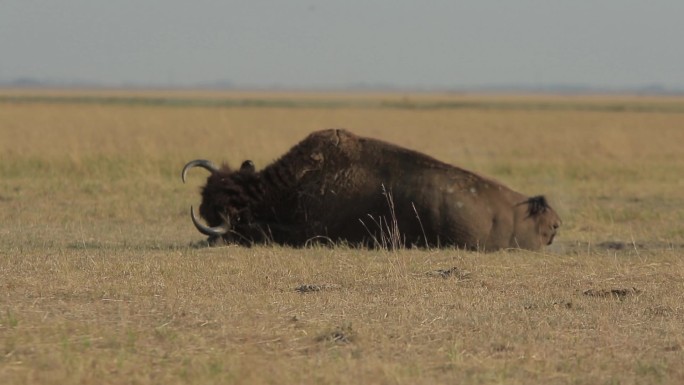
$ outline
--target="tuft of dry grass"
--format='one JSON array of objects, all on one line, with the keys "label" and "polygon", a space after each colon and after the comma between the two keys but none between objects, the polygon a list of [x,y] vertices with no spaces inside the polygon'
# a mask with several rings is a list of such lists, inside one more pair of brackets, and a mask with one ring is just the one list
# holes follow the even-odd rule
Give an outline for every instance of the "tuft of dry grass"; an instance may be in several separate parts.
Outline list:
[{"label": "tuft of dry grass", "polygon": [[[684,288],[684,202],[683,101],[674,98],[409,95],[78,93],[8,91],[0,92],[0,378],[4,384],[55,383],[472,383],[481,384],[574,383],[680,383],[684,381],[681,292]],[[374,250],[314,246],[297,250],[278,246],[206,248],[188,218],[188,205],[197,204],[204,175],[193,173],[187,185],[180,183],[179,172],[185,161],[201,157],[236,165],[249,158],[262,168],[312,130],[341,126],[358,133],[394,142],[493,177],[529,195],[546,194],[565,222],[557,242],[544,252],[508,251],[486,254],[451,249],[425,250],[390,249],[392,239],[402,232],[386,222],[386,248]],[[198,103],[146,103],[139,98],[232,101],[219,107]],[[241,107],[240,100],[268,101]],[[68,100],[25,99],[35,95]],[[110,95],[129,101],[108,103]]]}]

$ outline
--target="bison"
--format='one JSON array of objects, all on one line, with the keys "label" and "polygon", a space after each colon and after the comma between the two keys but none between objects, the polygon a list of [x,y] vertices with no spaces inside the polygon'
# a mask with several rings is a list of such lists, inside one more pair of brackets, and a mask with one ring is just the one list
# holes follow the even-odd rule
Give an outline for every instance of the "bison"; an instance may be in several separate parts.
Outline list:
[{"label": "bison", "polygon": [[191,207],[191,219],[197,229],[209,237],[210,242],[222,241],[247,245],[272,242],[292,246],[304,246],[315,240],[323,239],[336,243],[370,247],[454,247],[484,251],[514,248],[537,250],[552,242],[562,221],[543,196],[528,197],[509,188],[494,180],[442,162],[424,154],[378,140],[358,136],[342,129],[329,129],[312,133],[279,159],[258,172],[250,160],[244,161],[238,171],[225,165],[218,167],[208,160],[193,160],[184,166],[181,175],[184,184],[188,169],[199,166],[211,172],[203,189],[199,213],[208,225],[202,224]]}]

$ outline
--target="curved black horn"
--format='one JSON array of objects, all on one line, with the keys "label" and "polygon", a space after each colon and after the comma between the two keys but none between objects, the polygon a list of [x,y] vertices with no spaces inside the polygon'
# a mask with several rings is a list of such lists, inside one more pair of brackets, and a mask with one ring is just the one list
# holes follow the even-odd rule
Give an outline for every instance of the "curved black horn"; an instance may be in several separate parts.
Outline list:
[{"label": "curved black horn", "polygon": [[202,159],[198,159],[189,162],[184,166],[182,171],[181,176],[183,183],[185,183],[186,175],[187,171],[191,168],[196,167],[201,167],[213,173],[219,170],[217,166],[212,162],[208,160]]},{"label": "curved black horn", "polygon": [[227,233],[230,229],[230,225],[228,221],[224,219],[224,223],[222,225],[214,227],[210,227],[202,224],[199,220],[195,215],[193,207],[191,205],[191,218],[193,223],[199,232],[205,235],[210,236],[221,236]]}]

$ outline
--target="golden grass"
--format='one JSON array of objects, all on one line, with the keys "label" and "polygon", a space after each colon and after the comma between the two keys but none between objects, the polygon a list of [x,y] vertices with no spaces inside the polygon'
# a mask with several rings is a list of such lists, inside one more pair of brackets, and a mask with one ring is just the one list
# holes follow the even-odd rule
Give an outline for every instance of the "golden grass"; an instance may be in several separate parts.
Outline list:
[{"label": "golden grass", "polygon": [[[509,383],[683,383],[683,354],[684,225],[684,112],[684,101],[675,98],[436,95],[378,95],[173,93],[151,92],[82,93],[7,91],[0,93],[0,379],[3,384],[67,383]],[[191,173],[188,185],[180,183],[179,170],[186,161],[200,157],[237,164],[248,157],[260,168],[275,159],[312,130],[341,127],[423,151],[445,161],[489,175],[526,194],[546,194],[565,222],[557,242],[543,253],[515,251],[483,254],[453,250],[358,250],[343,248],[222,247],[206,249],[188,218],[188,205],[197,204],[204,173]],[[28,95],[221,100],[289,100],[289,105],[238,107],[173,106],[98,102],[79,103],[10,101],[1,97]],[[468,273],[443,278],[425,273],[453,267]],[[297,293],[300,285],[318,285],[320,291]],[[622,296],[609,294],[611,289],[627,289]],[[381,106],[399,101],[405,105]]]}]

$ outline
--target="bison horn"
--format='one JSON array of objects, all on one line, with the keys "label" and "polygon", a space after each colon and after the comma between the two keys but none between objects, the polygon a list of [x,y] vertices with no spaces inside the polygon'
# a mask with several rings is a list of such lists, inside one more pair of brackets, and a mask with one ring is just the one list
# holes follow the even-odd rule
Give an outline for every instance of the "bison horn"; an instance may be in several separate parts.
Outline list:
[{"label": "bison horn", "polygon": [[210,236],[221,236],[227,233],[230,229],[230,225],[228,221],[224,219],[224,223],[222,225],[214,227],[210,227],[202,224],[199,220],[195,215],[193,207],[191,205],[191,218],[193,223],[199,232],[205,235]]},{"label": "bison horn", "polygon": [[213,173],[219,170],[217,166],[212,162],[208,160],[201,159],[197,159],[189,162],[184,166],[181,175],[183,183],[185,183],[186,175],[187,171],[191,168],[196,167],[201,167]]}]

